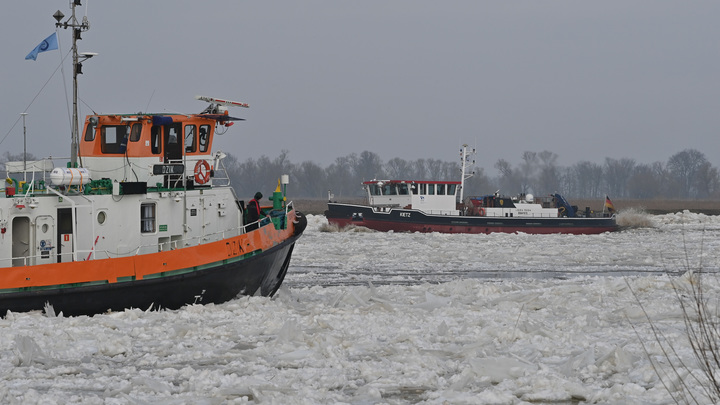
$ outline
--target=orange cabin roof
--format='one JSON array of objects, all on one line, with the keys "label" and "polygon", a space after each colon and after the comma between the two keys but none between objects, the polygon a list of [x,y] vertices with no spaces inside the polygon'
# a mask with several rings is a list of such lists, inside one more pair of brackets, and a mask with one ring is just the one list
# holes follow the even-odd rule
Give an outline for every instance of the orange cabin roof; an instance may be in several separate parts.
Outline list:
[{"label": "orange cabin roof", "polygon": [[93,115],[86,118],[84,129],[80,138],[80,155],[84,157],[120,156],[137,157],[166,157],[171,154],[173,158],[179,158],[184,152],[188,155],[209,155],[211,151],[215,125],[219,120],[200,115],[162,114],[147,114],[145,115]]}]

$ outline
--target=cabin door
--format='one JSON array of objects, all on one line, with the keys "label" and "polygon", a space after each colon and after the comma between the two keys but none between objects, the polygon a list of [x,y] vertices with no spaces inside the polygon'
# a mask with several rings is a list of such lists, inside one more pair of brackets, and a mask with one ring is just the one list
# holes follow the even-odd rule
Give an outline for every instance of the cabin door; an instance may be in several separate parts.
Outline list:
[{"label": "cabin door", "polygon": [[171,161],[177,162],[182,159],[182,123],[177,123],[164,126],[164,137],[163,141],[164,145],[164,153],[165,163],[171,163]]},{"label": "cabin door", "polygon": [[30,253],[30,221],[28,217],[15,217],[12,221],[12,266],[17,267],[29,265],[28,261]]},{"label": "cabin door", "polygon": [[[182,123],[173,123],[175,124],[164,125],[163,129],[164,163],[178,163],[182,162],[183,154],[183,144]],[[182,175],[165,175],[165,186],[170,188],[182,186]]]},{"label": "cabin door", "polygon": [[73,261],[73,243],[72,245],[73,238],[72,236],[73,232],[72,213],[71,208],[60,208],[58,211],[58,220],[57,239],[59,243],[57,251],[57,258],[58,262],[69,262]]}]

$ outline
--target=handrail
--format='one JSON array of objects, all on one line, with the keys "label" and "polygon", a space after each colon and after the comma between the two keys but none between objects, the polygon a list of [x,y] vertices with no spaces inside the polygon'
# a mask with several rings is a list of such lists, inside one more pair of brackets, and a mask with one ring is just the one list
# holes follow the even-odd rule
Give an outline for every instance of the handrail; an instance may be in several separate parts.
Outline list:
[{"label": "handrail", "polygon": [[[183,246],[187,243],[196,240],[195,246],[201,244],[200,239],[216,237],[217,241],[247,233],[246,228],[257,223],[260,227],[273,224],[266,216],[257,221],[229,229],[203,235],[198,235],[169,242],[172,246],[173,244],[177,250],[179,244]],[[77,261],[78,254],[87,253],[92,253],[93,260],[97,259],[98,255],[102,256],[104,254],[105,258],[117,258],[122,257],[137,256],[146,253],[140,253],[146,251],[157,251],[158,247],[168,242],[158,242],[157,243],[147,244],[141,244],[132,248],[125,253],[114,253],[108,250],[86,249],[73,249],[73,261]],[[32,259],[42,258],[41,254],[17,257],[12,257],[5,259],[0,259],[0,268],[7,267],[12,267],[12,263],[14,259],[23,259],[26,267]],[[286,204],[285,215],[289,214],[291,205],[295,209],[292,201]],[[189,243],[188,246],[193,246]],[[78,205],[81,207],[85,205]]]}]

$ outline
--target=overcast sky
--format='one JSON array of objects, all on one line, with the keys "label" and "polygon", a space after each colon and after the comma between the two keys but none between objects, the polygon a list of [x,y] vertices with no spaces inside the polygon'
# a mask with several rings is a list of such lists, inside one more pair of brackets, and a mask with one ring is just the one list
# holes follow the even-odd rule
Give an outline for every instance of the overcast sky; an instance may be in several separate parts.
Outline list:
[{"label": "overcast sky", "polygon": [[[83,0],[79,13],[87,13],[92,28],[84,34],[78,50],[100,54],[83,65],[84,75],[80,77],[81,117],[93,113],[160,112],[200,112],[206,104],[193,99],[196,93],[250,103],[250,108],[230,112],[249,120],[235,125],[216,145],[243,160],[264,155],[274,158],[285,148],[294,163],[311,160],[325,167],[338,157],[367,150],[378,153],[383,160],[428,158],[456,161],[460,144],[478,145],[478,163],[494,174],[493,163],[502,158],[517,164],[523,152],[548,150],[558,154],[561,166],[585,160],[603,164],[605,158],[633,158],[639,163],[666,162],[671,155],[689,147],[702,151],[714,166],[720,166],[720,1],[435,1],[413,0],[218,1],[138,0],[109,1]],[[28,152],[38,156],[69,156],[71,66],[65,65],[65,83],[59,72],[50,78],[70,48],[70,31],[59,30],[61,50],[41,53],[36,61],[24,60],[25,55],[55,30],[52,14],[58,9],[69,16],[68,0],[3,1],[0,70],[0,139],[0,151],[22,152],[22,122],[12,127],[27,107]]]}]

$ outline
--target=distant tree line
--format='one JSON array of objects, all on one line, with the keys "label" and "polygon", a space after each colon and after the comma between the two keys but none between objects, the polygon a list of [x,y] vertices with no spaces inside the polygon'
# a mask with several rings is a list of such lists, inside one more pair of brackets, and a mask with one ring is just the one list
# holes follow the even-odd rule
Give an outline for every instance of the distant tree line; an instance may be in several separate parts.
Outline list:
[{"label": "distant tree line", "polygon": [[[502,158],[494,164],[497,174],[493,177],[486,174],[483,168],[471,164],[466,173],[475,172],[466,182],[464,194],[468,196],[492,193],[498,190],[503,194],[533,193],[539,195],[557,192],[569,198],[603,198],[606,194],[612,198],[641,199],[669,198],[676,199],[720,199],[720,175],[717,168],[710,164],[703,153],[694,149],[686,149],[671,156],[667,161],[644,164],[629,158],[618,159],[606,158],[604,164],[582,161],[568,167],[557,165],[558,155],[552,152],[523,152],[520,164],[514,165]],[[461,171],[460,160],[449,162],[433,159],[405,160],[397,157],[385,162],[374,152],[366,151],[336,158],[328,167],[322,167],[310,160],[298,164],[290,162],[288,150],[283,150],[274,160],[266,156],[239,161],[233,154],[227,154],[223,164],[239,197],[247,198],[259,190],[269,197],[282,173],[291,176],[288,192],[292,197],[313,198],[327,198],[329,190],[337,199],[363,196],[361,182],[374,179],[438,180],[459,180]],[[0,171],[4,172],[4,161],[22,161],[22,154],[0,154]],[[32,155],[28,154],[28,160],[37,159]]]},{"label": "distant tree line", "polygon": [[[499,191],[504,194],[532,193],[539,195],[557,192],[569,198],[604,198],[605,194],[612,198],[641,199],[669,198],[678,199],[707,199],[720,197],[720,175],[717,168],[710,164],[703,153],[694,149],[686,149],[671,156],[667,161],[644,164],[629,158],[618,159],[606,158],[604,164],[582,161],[568,167],[557,165],[558,155],[548,151],[523,153],[521,163],[514,165],[502,158],[493,165],[498,174],[491,178],[483,169],[474,165],[466,170],[475,174],[466,183],[464,195],[480,195]],[[283,150],[277,158],[271,159],[265,156],[240,162],[230,154],[224,163],[239,196],[252,196],[256,191],[271,192],[268,185],[276,184],[279,173],[290,174],[289,194],[296,197],[315,198],[327,198],[329,190],[337,199],[362,196],[361,182],[374,179],[440,180],[460,180],[461,162],[447,162],[434,159],[405,160],[397,157],[385,162],[374,152],[366,151],[336,158],[332,164],[324,168],[311,161],[294,164],[288,159],[288,151]]]}]

